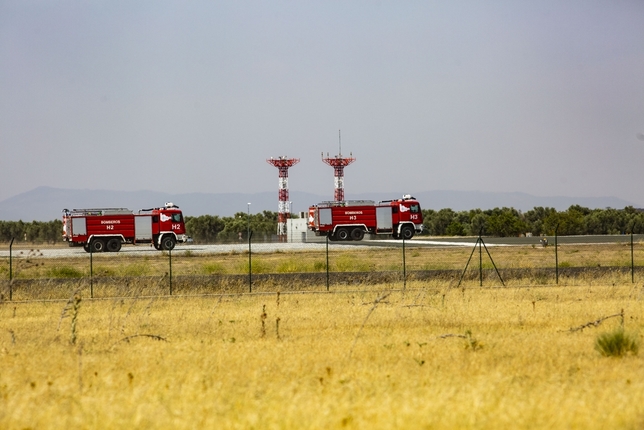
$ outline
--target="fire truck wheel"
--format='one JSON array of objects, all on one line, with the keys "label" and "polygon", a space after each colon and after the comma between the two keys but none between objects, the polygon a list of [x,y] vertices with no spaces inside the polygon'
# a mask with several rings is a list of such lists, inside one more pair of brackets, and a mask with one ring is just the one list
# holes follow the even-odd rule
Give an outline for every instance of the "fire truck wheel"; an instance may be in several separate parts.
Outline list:
[{"label": "fire truck wheel", "polygon": [[354,228],[351,232],[351,239],[355,241],[361,241],[364,237],[364,231],[362,228],[356,227],[358,228]]},{"label": "fire truck wheel", "polygon": [[95,253],[102,252],[105,250],[105,243],[104,241],[99,239],[94,239],[96,240],[92,240],[90,244],[91,252]]},{"label": "fire truck wheel", "polygon": [[161,244],[161,249],[167,251],[172,250],[175,246],[175,238],[172,236],[168,235],[163,237]]},{"label": "fire truck wheel", "polygon": [[118,238],[112,238],[107,241],[106,248],[107,252],[116,252],[120,251],[121,247],[121,240]]},{"label": "fire truck wheel", "polygon": [[400,236],[402,239],[409,240],[413,238],[415,232],[413,227],[407,225],[402,227]]},{"label": "fire truck wheel", "polygon": [[342,241],[345,241],[349,239],[349,231],[347,230],[348,229],[342,228],[338,230],[336,234],[338,239]]},{"label": "fire truck wheel", "polygon": [[88,245],[87,243],[83,245],[83,249],[88,253],[90,252],[90,248],[89,243]]}]

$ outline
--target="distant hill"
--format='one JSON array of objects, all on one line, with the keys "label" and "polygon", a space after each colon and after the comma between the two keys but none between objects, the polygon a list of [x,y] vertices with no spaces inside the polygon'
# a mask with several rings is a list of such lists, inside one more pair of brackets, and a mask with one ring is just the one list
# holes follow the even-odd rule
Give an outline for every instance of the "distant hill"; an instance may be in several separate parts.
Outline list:
[{"label": "distant hill", "polygon": [[[124,207],[134,210],[161,206],[166,202],[172,202],[180,206],[186,216],[197,216],[207,214],[228,216],[247,211],[247,203],[251,203],[251,213],[261,212],[265,210],[277,212],[277,191],[250,194],[238,193],[196,193],[172,194],[155,191],[124,191],[73,189],[62,189],[43,186],[4,200],[0,202],[0,220],[47,221],[60,218],[62,209],[112,207]],[[540,197],[522,193],[503,193],[472,191],[456,191],[440,190],[417,192],[413,194],[425,209],[435,209],[450,208],[456,211],[475,209],[491,209],[497,207],[512,207],[525,212],[537,206],[552,207],[563,211],[573,204],[591,208],[623,208],[627,206],[638,206],[634,203],[614,197],[579,198],[558,196],[552,197]],[[312,204],[331,199],[332,195],[322,196],[310,193],[291,190],[290,195],[293,213],[304,211]],[[385,200],[399,198],[404,193],[367,193],[353,194],[347,193],[347,199]]]}]

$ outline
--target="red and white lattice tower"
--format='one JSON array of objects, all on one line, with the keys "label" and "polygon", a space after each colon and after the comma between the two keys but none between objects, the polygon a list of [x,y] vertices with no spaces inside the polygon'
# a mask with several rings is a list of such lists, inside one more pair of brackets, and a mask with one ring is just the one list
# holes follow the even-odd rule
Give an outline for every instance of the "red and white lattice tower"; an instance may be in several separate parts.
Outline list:
[{"label": "red and white lattice tower", "polygon": [[334,179],[335,187],[334,200],[338,202],[344,201],[344,168],[355,161],[351,153],[349,158],[342,157],[341,150],[341,135],[339,131],[339,154],[334,157],[329,157],[327,152],[327,158],[324,158],[324,154],[322,152],[322,161],[334,168]]},{"label": "red and white lattice tower", "polygon": [[287,238],[286,222],[289,217],[290,219],[289,197],[288,184],[288,169],[299,162],[301,160],[293,158],[289,159],[285,156],[283,156],[276,159],[272,158],[265,160],[270,164],[278,168],[279,172],[279,192],[278,215],[278,223],[277,234],[280,242],[286,242]]}]

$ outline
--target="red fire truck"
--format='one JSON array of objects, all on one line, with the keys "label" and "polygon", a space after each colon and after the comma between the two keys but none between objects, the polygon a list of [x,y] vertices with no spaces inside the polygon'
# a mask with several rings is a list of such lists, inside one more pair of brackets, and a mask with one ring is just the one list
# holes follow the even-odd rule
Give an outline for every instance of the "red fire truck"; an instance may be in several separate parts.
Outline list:
[{"label": "red fire truck", "polygon": [[167,202],[163,208],[143,209],[136,213],[126,208],[104,208],[63,210],[63,240],[68,241],[70,246],[83,246],[86,252],[118,252],[123,244],[129,244],[152,243],[157,250],[172,250],[177,242],[185,242],[189,239],[186,235],[185,226],[182,214],[178,206]]},{"label": "red fire truck", "polygon": [[423,229],[423,220],[420,206],[417,200],[408,194],[401,199],[377,202],[366,200],[352,200],[336,202],[324,202],[309,208],[309,229],[319,236],[328,236],[331,241],[363,240],[365,233],[383,235],[391,235],[395,238],[408,240],[412,238],[416,232],[420,233]]}]

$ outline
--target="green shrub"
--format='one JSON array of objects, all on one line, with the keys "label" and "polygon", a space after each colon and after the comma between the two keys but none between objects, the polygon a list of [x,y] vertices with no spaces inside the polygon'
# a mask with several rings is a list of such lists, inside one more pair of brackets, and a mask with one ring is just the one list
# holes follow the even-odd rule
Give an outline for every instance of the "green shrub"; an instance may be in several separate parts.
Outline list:
[{"label": "green shrub", "polygon": [[596,338],[595,345],[595,349],[605,356],[616,357],[622,357],[630,352],[634,355],[637,355],[639,348],[638,340],[632,335],[625,333],[624,329],[620,327],[613,332],[603,333]]},{"label": "green shrub", "polygon": [[75,268],[67,266],[56,267],[52,268],[47,271],[48,276],[52,278],[79,278],[83,276],[82,272]]}]

